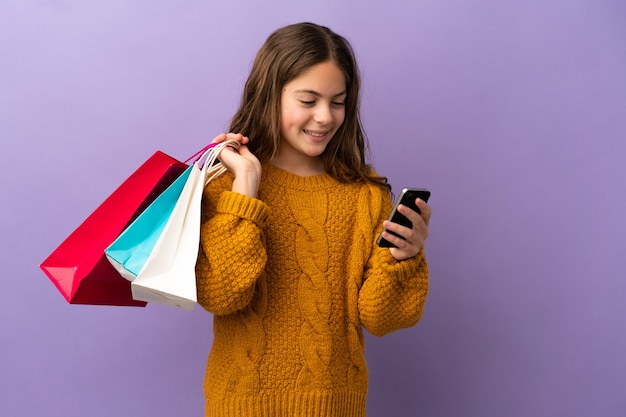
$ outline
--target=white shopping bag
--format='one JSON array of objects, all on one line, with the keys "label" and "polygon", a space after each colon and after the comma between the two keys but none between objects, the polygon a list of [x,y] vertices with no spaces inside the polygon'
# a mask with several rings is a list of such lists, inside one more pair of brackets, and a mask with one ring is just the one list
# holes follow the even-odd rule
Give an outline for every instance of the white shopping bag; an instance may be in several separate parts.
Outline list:
[{"label": "white shopping bag", "polygon": [[145,264],[131,284],[132,296],[134,300],[173,306],[192,311],[197,301],[195,266],[199,249],[201,216],[201,207],[203,190],[206,184],[226,170],[222,163],[215,161],[225,146],[238,147],[239,143],[235,141],[226,141],[208,149],[194,165],[170,217]]}]

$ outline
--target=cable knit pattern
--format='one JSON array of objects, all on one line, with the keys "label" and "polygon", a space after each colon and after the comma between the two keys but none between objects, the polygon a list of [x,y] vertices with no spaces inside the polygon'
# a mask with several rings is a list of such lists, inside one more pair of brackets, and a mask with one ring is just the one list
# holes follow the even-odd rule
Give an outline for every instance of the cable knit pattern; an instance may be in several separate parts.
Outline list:
[{"label": "cable knit pattern", "polygon": [[367,370],[364,357],[363,328],[378,336],[397,329],[414,325],[421,317],[428,286],[428,270],[423,253],[412,259],[398,262],[384,249],[378,248],[374,242],[391,208],[390,197],[379,188],[364,184],[341,184],[327,175],[299,177],[271,165],[265,165],[257,200],[230,192],[233,177],[227,173],[209,184],[204,193],[201,244],[197,265],[198,301],[208,311],[214,314],[214,339],[205,377],[206,416],[226,417],[269,416],[327,416],[364,417],[367,388]]},{"label": "cable knit pattern", "polygon": [[304,365],[297,379],[297,386],[299,390],[324,389],[332,388],[329,368],[331,357],[332,341],[329,323],[331,316],[331,293],[327,276],[329,252],[328,242],[324,229],[328,207],[326,191],[320,191],[305,193],[299,190],[288,190],[288,200],[291,211],[297,222],[296,237],[296,253],[304,255],[296,257],[302,271],[298,284],[298,303],[302,316],[305,320],[302,326],[300,338],[300,349]]}]

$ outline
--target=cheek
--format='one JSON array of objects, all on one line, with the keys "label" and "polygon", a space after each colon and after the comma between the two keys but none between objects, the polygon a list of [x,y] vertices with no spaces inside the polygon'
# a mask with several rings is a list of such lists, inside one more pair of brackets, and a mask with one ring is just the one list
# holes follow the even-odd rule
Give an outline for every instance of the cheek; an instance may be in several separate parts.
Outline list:
[{"label": "cheek", "polygon": [[342,110],[338,110],[336,114],[335,115],[336,125],[337,123],[337,129],[342,125],[345,119],[345,111],[343,108]]},{"label": "cheek", "polygon": [[280,115],[280,119],[279,123],[280,129],[281,134],[284,134],[291,122],[292,117],[291,116],[290,111],[287,107],[283,105],[281,108]]},{"label": "cheek", "polygon": [[300,109],[296,107],[287,107],[282,109],[281,116],[281,129],[298,128],[307,121],[307,117],[305,113]]}]

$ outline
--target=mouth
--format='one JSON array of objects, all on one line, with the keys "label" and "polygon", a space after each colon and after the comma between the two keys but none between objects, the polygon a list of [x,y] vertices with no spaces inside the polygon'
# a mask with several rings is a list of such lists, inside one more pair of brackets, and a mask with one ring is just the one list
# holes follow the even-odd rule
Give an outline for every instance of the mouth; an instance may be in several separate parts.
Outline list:
[{"label": "mouth", "polygon": [[328,135],[329,131],[317,131],[307,130],[303,130],[305,134],[314,138],[324,138]]}]

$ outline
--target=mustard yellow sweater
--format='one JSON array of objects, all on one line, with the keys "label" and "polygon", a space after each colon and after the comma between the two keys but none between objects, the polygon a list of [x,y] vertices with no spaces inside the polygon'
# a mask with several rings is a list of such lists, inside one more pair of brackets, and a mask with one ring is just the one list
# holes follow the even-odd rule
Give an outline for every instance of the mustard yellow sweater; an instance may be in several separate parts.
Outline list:
[{"label": "mustard yellow sweater", "polygon": [[397,262],[386,249],[376,247],[375,239],[392,206],[389,196],[380,188],[364,184],[341,184],[327,175],[300,177],[271,165],[265,165],[257,200],[231,192],[232,176],[226,173],[209,184],[204,193],[200,252],[197,264],[198,302],[214,316],[214,339],[205,377],[206,417],[311,416],[364,416],[368,377],[364,354],[363,328],[378,336],[416,324],[422,315],[428,284],[428,268],[423,252],[409,260]]}]

